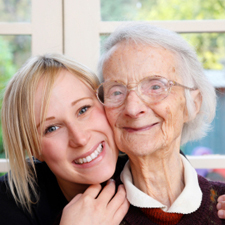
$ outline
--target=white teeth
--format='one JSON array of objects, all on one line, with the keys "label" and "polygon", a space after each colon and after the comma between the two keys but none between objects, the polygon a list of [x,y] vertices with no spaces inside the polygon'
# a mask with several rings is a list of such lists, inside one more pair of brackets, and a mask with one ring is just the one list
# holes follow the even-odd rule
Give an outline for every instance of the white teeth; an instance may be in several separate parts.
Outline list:
[{"label": "white teeth", "polygon": [[90,157],[93,159],[96,158],[96,154],[93,152]]},{"label": "white teeth", "polygon": [[98,155],[102,152],[103,146],[104,145],[100,144],[99,145],[94,152],[90,155],[84,158],[80,158],[77,160],[75,160],[76,165],[77,164],[81,164],[90,162],[97,157],[98,157]]},{"label": "white teeth", "polygon": [[89,162],[92,160],[91,156],[87,156],[89,157],[86,157],[88,163]]},{"label": "white teeth", "polygon": [[83,158],[83,163],[86,163],[87,162],[86,158]]}]

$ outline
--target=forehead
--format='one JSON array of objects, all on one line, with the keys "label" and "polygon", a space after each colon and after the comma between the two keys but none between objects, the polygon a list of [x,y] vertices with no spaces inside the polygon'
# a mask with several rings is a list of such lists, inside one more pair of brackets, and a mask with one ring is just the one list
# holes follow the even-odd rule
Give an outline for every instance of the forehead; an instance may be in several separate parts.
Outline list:
[{"label": "forehead", "polygon": [[170,51],[164,48],[160,47],[153,47],[148,45],[138,44],[131,42],[127,43],[125,42],[121,42],[113,47],[110,51],[106,60],[103,66],[103,74],[104,80],[114,80],[118,79],[127,82],[136,82],[142,79],[147,76],[155,75],[159,75],[164,77],[178,81],[179,79],[176,74],[176,70],[177,64],[175,55]]},{"label": "forehead", "polygon": [[[92,90],[77,77],[73,74],[66,70],[62,70],[57,76],[48,97],[46,96],[44,97],[50,98],[50,102],[54,99],[60,99],[67,102],[76,100],[76,99],[93,96],[94,94]],[[35,106],[40,105],[43,99],[44,95],[44,83],[47,80],[41,79],[38,85],[38,87],[35,94]],[[52,79],[50,76],[48,79]]]},{"label": "forehead", "polygon": [[75,92],[77,96],[85,94],[90,93],[90,88],[85,84],[74,74],[66,70],[64,70],[60,72],[53,85],[53,92],[56,91],[65,92],[69,94],[70,91]]}]

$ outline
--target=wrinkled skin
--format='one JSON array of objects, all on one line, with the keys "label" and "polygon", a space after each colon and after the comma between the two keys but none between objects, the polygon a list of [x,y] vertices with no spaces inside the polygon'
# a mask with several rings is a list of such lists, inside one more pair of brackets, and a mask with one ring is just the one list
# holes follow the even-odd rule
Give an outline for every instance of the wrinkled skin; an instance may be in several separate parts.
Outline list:
[{"label": "wrinkled skin", "polygon": [[[182,191],[184,187],[183,178],[183,166],[179,154],[181,134],[184,123],[189,120],[184,93],[184,88],[176,86],[172,88],[171,92],[167,98],[157,103],[147,104],[140,99],[134,91],[130,91],[124,104],[116,108],[106,108],[107,117],[113,129],[116,143],[119,149],[129,155],[134,183],[139,189],[163,203],[169,207]],[[134,87],[139,81],[148,76],[155,75],[159,75],[182,84],[182,80],[176,70],[176,60],[173,54],[167,50],[162,48],[156,48],[139,44],[122,42],[113,47],[103,67],[103,75],[105,80],[119,80],[130,87]],[[194,118],[198,112],[201,104],[201,98],[198,90],[192,93],[196,106]]]}]

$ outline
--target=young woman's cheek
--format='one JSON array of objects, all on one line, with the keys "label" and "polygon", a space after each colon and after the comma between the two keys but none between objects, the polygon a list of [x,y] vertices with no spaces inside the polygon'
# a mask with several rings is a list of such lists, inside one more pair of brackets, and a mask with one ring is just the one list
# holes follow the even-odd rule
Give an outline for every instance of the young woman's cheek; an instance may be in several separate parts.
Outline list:
[{"label": "young woman's cheek", "polygon": [[68,140],[68,135],[64,128],[64,133],[63,130],[59,132],[56,134],[46,135],[46,136],[42,138],[41,147],[42,147],[41,151],[42,155],[42,158],[47,159],[53,159],[51,160],[57,159],[61,157],[63,158],[63,156],[67,148]]}]

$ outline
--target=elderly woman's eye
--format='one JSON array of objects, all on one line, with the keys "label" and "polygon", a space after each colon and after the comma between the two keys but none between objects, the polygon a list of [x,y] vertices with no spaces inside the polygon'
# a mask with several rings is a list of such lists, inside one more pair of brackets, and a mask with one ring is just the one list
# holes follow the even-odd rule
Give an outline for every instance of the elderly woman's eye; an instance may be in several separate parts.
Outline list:
[{"label": "elderly woman's eye", "polygon": [[114,91],[112,95],[115,96],[121,95],[123,93],[120,91],[115,91],[115,93]]},{"label": "elderly woman's eye", "polygon": [[83,114],[91,107],[89,106],[84,106],[79,110],[78,115],[78,116]]},{"label": "elderly woman's eye", "polygon": [[122,87],[118,85],[111,87],[108,91],[106,97],[110,99],[117,99],[121,97],[124,93],[123,87]]},{"label": "elderly woman's eye", "polygon": [[53,132],[57,130],[58,129],[60,128],[57,126],[48,126],[50,127],[46,128],[44,134],[52,133]]},{"label": "elderly woman's eye", "polygon": [[152,91],[153,90],[157,90],[161,88],[161,86],[159,85],[155,85],[151,86]]}]

